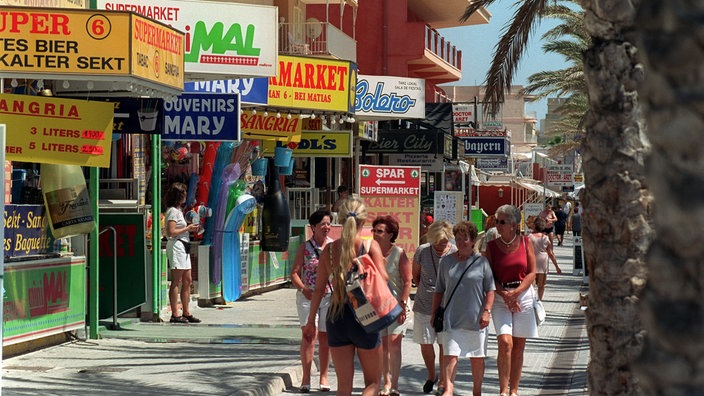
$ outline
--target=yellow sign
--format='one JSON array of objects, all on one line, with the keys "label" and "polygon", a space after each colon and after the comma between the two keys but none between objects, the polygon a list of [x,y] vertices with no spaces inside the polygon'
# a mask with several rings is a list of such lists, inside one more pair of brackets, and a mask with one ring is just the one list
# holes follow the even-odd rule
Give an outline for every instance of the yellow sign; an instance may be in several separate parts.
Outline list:
[{"label": "yellow sign", "polygon": [[183,35],[161,24],[135,14],[132,14],[132,46],[131,50],[132,60],[132,74],[136,76],[177,88],[183,89],[184,49]]},{"label": "yellow sign", "polygon": [[15,161],[62,164],[102,167],[109,167],[114,112],[112,103],[35,96],[0,94],[0,118],[7,127],[6,159]]},{"label": "yellow sign", "polygon": [[[154,82],[183,89],[183,33],[127,12],[13,7],[3,7],[0,11],[0,32],[2,36],[0,58],[0,72],[12,72],[25,74],[29,76],[33,74],[119,76],[135,75]],[[130,34],[130,27],[134,28],[134,34]]]},{"label": "yellow sign", "polygon": [[420,208],[420,196],[398,196],[364,195],[360,194],[367,208],[367,224],[371,224],[378,216],[391,216],[399,222],[399,232],[395,244],[404,249],[411,262],[417,248],[420,235],[419,231],[420,215],[418,208]]},{"label": "yellow sign", "polygon": [[[352,157],[352,141],[350,132],[324,132],[304,131],[299,142],[293,150],[293,157],[343,157],[348,158]],[[273,153],[278,142],[272,141],[263,141],[264,153]]]},{"label": "yellow sign", "polygon": [[293,115],[281,114],[279,118],[274,114],[269,114],[265,116],[263,112],[254,114],[245,110],[240,116],[240,120],[242,135],[243,139],[267,139],[293,142],[297,142],[301,140],[302,119],[297,115]]},{"label": "yellow sign", "polygon": [[277,76],[269,79],[268,103],[270,106],[344,112],[348,112],[350,107],[350,97],[354,98],[354,93],[356,81],[351,82],[351,62],[332,60],[284,56],[280,55]]}]

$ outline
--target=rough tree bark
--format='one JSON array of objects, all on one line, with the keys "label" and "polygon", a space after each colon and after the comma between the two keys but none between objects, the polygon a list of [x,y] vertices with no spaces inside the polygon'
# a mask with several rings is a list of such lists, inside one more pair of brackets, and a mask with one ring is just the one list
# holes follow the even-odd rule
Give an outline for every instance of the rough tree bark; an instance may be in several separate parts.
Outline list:
[{"label": "rough tree bark", "polygon": [[590,341],[591,360],[588,374],[590,393],[594,395],[640,395],[639,383],[633,371],[632,364],[642,351],[644,330],[638,311],[639,298],[646,282],[645,255],[655,236],[650,223],[650,195],[645,177],[645,159],[650,149],[644,131],[637,90],[644,77],[642,65],[639,63],[633,28],[638,0],[581,0],[585,11],[585,24],[594,42],[585,55],[584,70],[588,85],[590,109],[584,122],[587,130],[584,146],[585,191],[583,197],[585,211],[583,248],[590,281],[589,306],[587,312],[587,328]]},{"label": "rough tree bark", "polygon": [[647,330],[642,357],[637,360],[636,370],[644,394],[661,395],[696,395],[704,392],[704,281],[704,268],[701,261],[704,256],[704,203],[704,161],[702,140],[704,128],[704,44],[703,38],[704,3],[700,1],[674,0],[642,0],[638,17],[639,43],[646,68],[647,78],[642,91],[643,104],[647,109],[648,134],[652,145],[652,153],[647,162],[648,176],[656,202],[654,221],[659,237],[654,243],[647,257],[648,271],[654,275],[644,290],[641,306],[642,320]]}]

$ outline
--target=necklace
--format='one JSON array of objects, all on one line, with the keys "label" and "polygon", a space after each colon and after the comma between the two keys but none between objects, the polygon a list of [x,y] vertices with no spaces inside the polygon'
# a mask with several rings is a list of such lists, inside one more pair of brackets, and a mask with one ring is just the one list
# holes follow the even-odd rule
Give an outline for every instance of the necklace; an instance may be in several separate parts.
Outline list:
[{"label": "necklace", "polygon": [[500,234],[499,238],[500,240],[506,247],[510,247],[511,245],[515,240],[516,239],[518,234],[514,234],[514,235],[513,239],[509,242],[506,242]]}]

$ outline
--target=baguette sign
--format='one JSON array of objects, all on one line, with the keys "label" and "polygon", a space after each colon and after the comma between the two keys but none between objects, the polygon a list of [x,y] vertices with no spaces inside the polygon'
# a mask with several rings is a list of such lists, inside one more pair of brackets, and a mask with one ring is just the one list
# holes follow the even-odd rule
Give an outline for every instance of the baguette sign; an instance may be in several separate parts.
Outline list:
[{"label": "baguette sign", "polygon": [[368,195],[419,196],[420,188],[420,167],[401,167],[379,166],[360,165],[360,195]]}]

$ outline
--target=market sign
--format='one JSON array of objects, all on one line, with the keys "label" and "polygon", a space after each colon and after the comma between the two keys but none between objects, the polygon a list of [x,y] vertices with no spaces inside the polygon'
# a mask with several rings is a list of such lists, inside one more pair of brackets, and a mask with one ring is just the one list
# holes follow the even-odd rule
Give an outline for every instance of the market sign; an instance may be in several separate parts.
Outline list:
[{"label": "market sign", "polygon": [[425,80],[399,77],[376,76],[358,75],[357,80],[355,102],[355,115],[370,119],[397,119],[412,118],[421,119],[425,118]]},{"label": "market sign", "polygon": [[113,104],[105,102],[87,101],[49,97],[4,94],[0,94],[0,116],[7,127],[6,159],[14,161],[76,165],[108,168],[110,164],[110,152],[112,144],[113,116]]},{"label": "market sign", "polygon": [[229,94],[198,94],[192,93],[180,95],[172,100],[164,100],[164,126],[161,136],[163,140],[237,141],[241,140],[240,131],[240,108],[238,96]]},{"label": "market sign", "polygon": [[403,248],[408,256],[409,260],[413,260],[413,255],[417,247],[419,238],[420,212],[420,179],[421,169],[417,167],[401,167],[366,165],[360,165],[358,173],[359,177],[360,195],[364,201],[367,208],[367,216],[366,223],[370,224],[379,216],[389,215],[395,218],[399,224],[399,233],[395,244]]},{"label": "market sign", "polygon": [[86,1],[82,0],[0,0],[0,5],[7,6],[43,7],[66,8],[83,9],[87,8]]},{"label": "market sign", "polygon": [[184,83],[184,92],[194,92],[203,93],[208,92],[226,94],[239,94],[241,103],[244,104],[251,104],[268,105],[268,78],[245,78],[241,79],[219,80],[187,82]]},{"label": "market sign", "polygon": [[279,113],[279,115],[272,113],[243,111],[240,116],[243,139],[268,139],[292,142],[298,142],[301,138],[303,120],[297,115],[285,114]]},{"label": "market sign", "polygon": [[487,137],[477,137],[473,138],[461,138],[464,148],[464,155],[468,157],[487,157],[506,156],[510,147],[508,139],[504,137],[489,138]]},{"label": "market sign", "polygon": [[5,7],[0,12],[4,24],[0,25],[3,41],[3,51],[0,55],[0,72],[4,77],[33,78],[73,79],[78,75],[89,79],[91,75],[97,78],[133,76],[155,83],[179,90],[183,89],[183,34],[167,26],[155,23],[131,13],[87,10],[76,10],[44,8]]},{"label": "market sign", "polygon": [[131,11],[166,24],[186,33],[185,48],[185,72],[189,74],[189,78],[211,78],[215,75],[272,76],[276,74],[278,51],[278,8],[270,6],[218,2],[167,0],[98,0],[98,7],[106,10]]},{"label": "market sign", "polygon": [[269,88],[268,101],[270,106],[314,110],[343,112],[352,113],[356,82],[356,67],[352,62],[315,58],[310,58],[283,56],[279,56],[277,75],[269,79]]},{"label": "market sign", "polygon": [[[334,157],[351,158],[353,153],[352,144],[352,138],[350,132],[328,131],[324,132],[312,131],[304,131],[301,136],[301,140],[296,144],[290,144],[289,147],[294,145],[293,152],[293,157]],[[271,140],[263,140],[263,149],[264,153],[274,153],[275,147],[280,146],[288,146],[283,142],[278,142]]]}]

